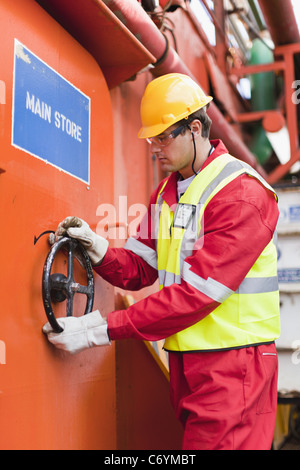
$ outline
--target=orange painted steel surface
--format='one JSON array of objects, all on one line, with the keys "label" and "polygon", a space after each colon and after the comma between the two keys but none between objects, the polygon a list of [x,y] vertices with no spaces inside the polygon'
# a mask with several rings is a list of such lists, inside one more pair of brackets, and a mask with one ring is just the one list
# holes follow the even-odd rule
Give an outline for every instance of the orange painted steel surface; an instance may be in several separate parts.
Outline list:
[{"label": "orange painted steel surface", "polygon": [[119,19],[101,0],[85,1],[87,0],[77,0],[73,2],[61,0],[38,0],[38,2],[48,10],[64,27],[71,34],[90,52],[97,61],[101,68],[106,78],[109,88],[112,88],[129,79],[135,75],[140,70],[155,61],[155,58]]},{"label": "orange painted steel surface", "polygon": [[[2,226],[0,249],[1,271],[0,364],[0,426],[1,432],[0,449],[112,449],[116,447],[115,359],[114,346],[86,351],[76,356],[67,356],[52,347],[42,334],[42,327],[46,320],[42,299],[41,284],[43,267],[49,248],[47,237],[43,236],[34,245],[34,238],[46,230],[54,230],[61,219],[68,215],[77,215],[85,219],[95,228],[98,221],[96,214],[98,205],[103,201],[113,203],[113,128],[110,95],[101,71],[93,58],[60,26],[36,3],[30,0],[15,1],[2,0],[0,7],[0,31],[2,58],[0,78],[2,86],[1,98],[0,131],[1,152],[0,159],[0,193]],[[90,185],[85,183],[41,160],[11,145],[14,56],[14,42],[15,38],[67,80],[91,99],[90,140]],[[95,305],[105,313],[113,309],[113,290],[98,277],[96,281]],[[65,258],[62,253],[56,264],[59,269],[65,269]],[[83,278],[80,266],[75,266],[79,279]],[[82,301],[77,304],[78,311],[82,311]]]}]

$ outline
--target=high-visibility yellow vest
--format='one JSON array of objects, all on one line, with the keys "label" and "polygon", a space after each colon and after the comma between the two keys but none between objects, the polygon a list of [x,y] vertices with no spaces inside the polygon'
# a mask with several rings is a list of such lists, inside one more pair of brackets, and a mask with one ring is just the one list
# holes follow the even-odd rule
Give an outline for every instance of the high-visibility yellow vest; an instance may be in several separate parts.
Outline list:
[{"label": "high-visibility yellow vest", "polygon": [[272,191],[277,200],[275,192],[257,172],[244,162],[236,159],[227,153],[214,160],[197,175],[179,201],[176,208],[170,208],[161,196],[164,186],[161,189],[156,202],[157,264],[160,288],[176,283],[180,284],[181,278],[202,292],[221,304],[201,321],[190,327],[167,338],[164,346],[166,350],[177,351],[221,350],[271,342],[278,338],[280,331],[279,306],[279,295],[277,275],[277,252],[273,239],[265,248],[248,273],[236,292],[234,292],[224,285],[211,278],[204,279],[189,270],[189,265],[184,259],[192,254],[194,243],[201,243],[201,220],[205,219],[205,210],[209,202],[220,190],[237,177],[244,173],[259,180],[268,190]]}]

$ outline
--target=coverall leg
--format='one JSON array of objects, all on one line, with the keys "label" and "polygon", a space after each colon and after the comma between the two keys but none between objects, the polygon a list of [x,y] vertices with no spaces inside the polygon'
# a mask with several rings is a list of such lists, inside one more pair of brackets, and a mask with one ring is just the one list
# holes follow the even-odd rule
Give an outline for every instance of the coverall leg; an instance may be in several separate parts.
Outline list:
[{"label": "coverall leg", "polygon": [[170,369],[170,384],[171,398],[177,417],[182,423],[184,427],[184,436],[182,448],[188,450],[271,450],[276,417],[278,360],[275,344],[260,346],[229,350],[222,352],[203,352],[169,353]]}]

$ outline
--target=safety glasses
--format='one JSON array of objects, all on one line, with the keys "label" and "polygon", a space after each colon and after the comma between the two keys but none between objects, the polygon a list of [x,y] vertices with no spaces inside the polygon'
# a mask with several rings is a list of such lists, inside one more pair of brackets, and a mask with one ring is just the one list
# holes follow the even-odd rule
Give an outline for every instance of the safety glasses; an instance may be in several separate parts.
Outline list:
[{"label": "safety glasses", "polygon": [[187,123],[176,128],[170,133],[166,135],[162,135],[156,136],[149,138],[146,139],[149,144],[156,144],[162,147],[165,147],[169,145],[187,126]]}]

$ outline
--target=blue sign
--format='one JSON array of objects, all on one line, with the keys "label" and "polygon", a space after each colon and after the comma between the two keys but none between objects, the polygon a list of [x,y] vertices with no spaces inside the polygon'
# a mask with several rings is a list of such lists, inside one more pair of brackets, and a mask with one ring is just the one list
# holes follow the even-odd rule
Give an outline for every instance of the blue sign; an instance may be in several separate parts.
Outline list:
[{"label": "blue sign", "polygon": [[83,93],[25,47],[15,39],[14,90],[12,140],[13,145],[73,176],[89,184],[90,160],[90,98]]},{"label": "blue sign", "polygon": [[289,268],[285,269],[278,269],[278,282],[281,283],[285,283],[300,282],[300,269],[298,268]]},{"label": "blue sign", "polygon": [[289,208],[289,217],[291,221],[299,221],[300,219],[300,206],[292,206],[290,207]]}]

